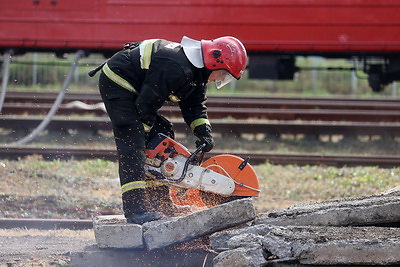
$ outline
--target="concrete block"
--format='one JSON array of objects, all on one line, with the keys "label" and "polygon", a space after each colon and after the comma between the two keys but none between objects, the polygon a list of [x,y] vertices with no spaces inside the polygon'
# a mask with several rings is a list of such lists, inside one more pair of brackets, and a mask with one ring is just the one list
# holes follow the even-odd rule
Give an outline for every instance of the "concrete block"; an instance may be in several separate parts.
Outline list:
[{"label": "concrete block", "polygon": [[164,221],[157,221],[148,223],[143,225],[144,229],[143,235],[145,246],[148,250],[151,250],[166,247],[178,243],[184,242],[198,237],[203,236],[225,229],[245,223],[254,219],[255,217],[255,211],[251,197],[230,202],[217,206],[190,214],[186,216]]},{"label": "concrete block", "polygon": [[357,198],[353,198],[313,203],[307,203],[294,206],[281,210],[263,214],[259,214],[255,220],[255,224],[291,225],[341,226],[361,226],[374,225],[388,223],[395,223],[400,222],[400,192],[397,193],[368,196]]},{"label": "concrete block", "polygon": [[107,215],[105,216],[98,216],[94,218],[93,222],[93,226],[95,237],[97,243],[100,248],[143,248],[142,226],[135,224],[127,224],[124,215]]}]

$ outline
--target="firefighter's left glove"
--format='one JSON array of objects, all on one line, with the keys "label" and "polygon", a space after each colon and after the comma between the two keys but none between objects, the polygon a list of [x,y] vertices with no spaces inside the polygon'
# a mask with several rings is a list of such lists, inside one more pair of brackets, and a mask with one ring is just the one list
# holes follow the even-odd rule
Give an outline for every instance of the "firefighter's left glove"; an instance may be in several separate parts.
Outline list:
[{"label": "firefighter's left glove", "polygon": [[208,124],[201,124],[194,129],[194,135],[200,139],[196,141],[196,147],[198,147],[203,144],[205,144],[205,146],[203,150],[204,152],[208,152],[212,150],[214,146],[214,140],[212,134],[212,129],[210,125]]}]

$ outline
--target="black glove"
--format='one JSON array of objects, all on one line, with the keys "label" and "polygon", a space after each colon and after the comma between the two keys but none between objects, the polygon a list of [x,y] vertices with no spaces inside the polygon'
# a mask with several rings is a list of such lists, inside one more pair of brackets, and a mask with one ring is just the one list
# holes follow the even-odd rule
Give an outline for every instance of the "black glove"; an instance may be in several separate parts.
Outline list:
[{"label": "black glove", "polygon": [[200,139],[196,141],[196,147],[199,147],[202,143],[206,144],[206,145],[203,150],[204,152],[208,152],[213,149],[214,145],[214,140],[212,136],[212,129],[210,125],[206,124],[201,124],[194,129],[194,135]]}]

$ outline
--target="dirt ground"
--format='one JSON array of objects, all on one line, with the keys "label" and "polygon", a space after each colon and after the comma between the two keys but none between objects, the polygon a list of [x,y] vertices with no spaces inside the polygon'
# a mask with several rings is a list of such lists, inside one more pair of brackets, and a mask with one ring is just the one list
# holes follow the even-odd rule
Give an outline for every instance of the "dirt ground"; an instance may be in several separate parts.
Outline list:
[{"label": "dirt ground", "polygon": [[92,246],[96,244],[92,230],[83,230],[79,231],[61,230],[42,231],[29,229],[12,229],[10,230],[0,230],[0,266],[14,267],[31,266],[69,266],[71,252],[82,251],[88,246]]}]

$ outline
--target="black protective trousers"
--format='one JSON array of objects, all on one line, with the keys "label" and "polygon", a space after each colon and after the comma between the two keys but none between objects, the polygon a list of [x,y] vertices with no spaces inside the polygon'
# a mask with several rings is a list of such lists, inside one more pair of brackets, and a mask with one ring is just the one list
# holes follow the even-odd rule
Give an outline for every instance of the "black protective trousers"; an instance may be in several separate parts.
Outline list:
[{"label": "black protective trousers", "polygon": [[[135,181],[145,181],[144,167],[145,157],[145,136],[144,129],[136,108],[135,103],[137,95],[118,85],[112,81],[102,72],[99,79],[99,90],[109,116],[112,123],[114,135],[118,156],[120,182],[122,186]],[[146,212],[145,197],[145,188],[137,188],[128,191],[122,194],[123,210],[126,218],[134,213]]]}]

